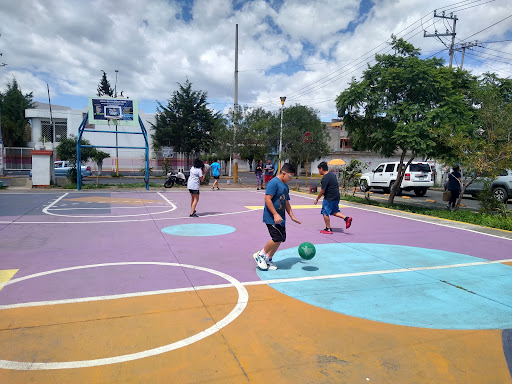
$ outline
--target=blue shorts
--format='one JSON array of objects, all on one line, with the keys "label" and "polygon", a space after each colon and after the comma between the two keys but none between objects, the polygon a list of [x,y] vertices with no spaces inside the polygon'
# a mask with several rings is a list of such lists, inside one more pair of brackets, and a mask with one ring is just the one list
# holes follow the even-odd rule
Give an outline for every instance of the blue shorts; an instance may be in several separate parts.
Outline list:
[{"label": "blue shorts", "polygon": [[338,200],[330,201],[324,199],[322,205],[321,214],[327,216],[333,215],[340,211],[339,206],[339,202]]}]

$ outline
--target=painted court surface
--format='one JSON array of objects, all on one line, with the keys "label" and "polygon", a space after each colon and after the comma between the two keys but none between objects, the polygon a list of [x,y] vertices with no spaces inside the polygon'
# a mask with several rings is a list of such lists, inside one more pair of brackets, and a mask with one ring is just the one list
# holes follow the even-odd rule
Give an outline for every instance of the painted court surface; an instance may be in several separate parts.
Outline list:
[{"label": "painted court surface", "polygon": [[[264,191],[240,189],[201,192],[196,218],[189,218],[190,196],[186,188],[168,190],[116,192],[60,191],[0,194],[0,383],[512,383],[512,234],[359,205],[342,206],[342,212],[354,218],[352,228],[345,230],[344,221],[333,218],[334,235],[322,235],[323,219],[311,196],[292,192],[291,202],[301,226],[287,219],[287,240],[275,255],[276,271],[259,271],[251,255],[263,247],[269,236],[262,219]],[[317,252],[312,261],[301,260],[296,249],[304,240],[315,244]]]}]

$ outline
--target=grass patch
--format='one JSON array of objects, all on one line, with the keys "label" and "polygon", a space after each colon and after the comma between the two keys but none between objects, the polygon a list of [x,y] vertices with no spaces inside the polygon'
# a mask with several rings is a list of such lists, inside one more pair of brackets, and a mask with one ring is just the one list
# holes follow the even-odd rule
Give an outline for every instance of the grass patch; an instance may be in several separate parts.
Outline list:
[{"label": "grass patch", "polygon": [[341,200],[353,202],[361,204],[376,206],[391,209],[434,217],[472,224],[499,229],[510,231],[512,231],[512,215],[506,215],[482,213],[460,209],[456,211],[449,211],[445,209],[436,209],[400,204],[389,204],[354,196],[342,196]]}]

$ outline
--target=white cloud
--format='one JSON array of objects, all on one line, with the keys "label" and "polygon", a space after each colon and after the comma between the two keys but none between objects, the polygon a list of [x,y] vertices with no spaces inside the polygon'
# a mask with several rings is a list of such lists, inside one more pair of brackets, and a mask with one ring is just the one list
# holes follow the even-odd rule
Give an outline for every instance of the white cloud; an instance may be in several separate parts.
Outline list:
[{"label": "white cloud", "polygon": [[[174,0],[123,1],[121,5],[105,0],[84,1],[72,0],[20,0],[16,2],[3,1],[0,17],[0,61],[9,65],[0,69],[0,87],[15,76],[24,92],[33,92],[37,100],[46,101],[46,82],[59,104],[82,103],[71,107],[84,107],[89,96],[94,96],[103,70],[107,72],[112,87],[115,81],[115,69],[119,70],[117,89],[130,97],[143,101],[142,106],[149,113],[155,100],[165,103],[180,82],[190,79],[194,88],[206,91],[213,106],[222,109],[233,104],[235,25],[239,24],[239,103],[246,105],[260,105],[273,110],[280,108],[279,96],[288,95],[287,104],[303,103],[319,110],[324,121],[336,115],[334,100],[354,75],[357,79],[379,49],[387,50],[386,40],[394,33],[405,38],[428,55],[446,48],[437,38],[423,38],[423,28],[430,34],[451,27],[451,20],[433,18],[434,9],[452,11],[457,15],[457,39],[492,41],[512,39],[511,18],[473,35],[512,14],[512,3],[508,0],[469,0],[448,4],[440,0],[373,0],[371,9],[366,11],[359,0],[319,0],[306,2],[302,0],[264,1],[197,0],[192,3]],[[477,74],[488,71],[497,72],[504,77],[512,75],[512,69],[505,58],[512,56],[512,43],[487,44],[466,54],[463,66]],[[460,62],[460,53],[456,53],[454,65]]]}]

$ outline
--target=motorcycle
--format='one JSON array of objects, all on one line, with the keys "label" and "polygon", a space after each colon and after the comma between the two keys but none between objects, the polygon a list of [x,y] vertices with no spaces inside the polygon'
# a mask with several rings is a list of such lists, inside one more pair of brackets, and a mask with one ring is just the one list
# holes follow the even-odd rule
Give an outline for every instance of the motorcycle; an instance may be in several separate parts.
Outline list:
[{"label": "motorcycle", "polygon": [[168,178],[164,184],[165,189],[166,188],[171,188],[176,184],[184,187],[185,186],[187,185],[187,181],[185,175],[181,172],[173,173],[172,171],[167,174]]}]

